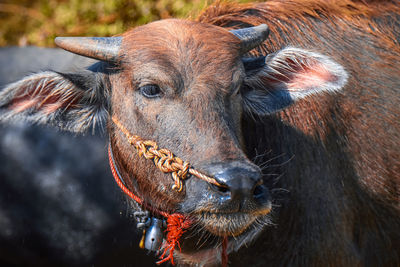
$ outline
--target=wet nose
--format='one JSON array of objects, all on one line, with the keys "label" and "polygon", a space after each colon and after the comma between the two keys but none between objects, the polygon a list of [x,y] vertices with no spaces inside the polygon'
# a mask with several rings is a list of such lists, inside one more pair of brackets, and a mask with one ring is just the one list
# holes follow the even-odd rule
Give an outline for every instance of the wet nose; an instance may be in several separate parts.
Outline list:
[{"label": "wet nose", "polygon": [[268,201],[268,191],[262,184],[262,175],[258,168],[252,165],[239,162],[230,162],[232,163],[219,164],[215,164],[211,167],[208,168],[214,177],[222,186],[209,185],[211,189],[216,194],[222,197],[227,201],[241,201],[248,200],[260,202]]}]

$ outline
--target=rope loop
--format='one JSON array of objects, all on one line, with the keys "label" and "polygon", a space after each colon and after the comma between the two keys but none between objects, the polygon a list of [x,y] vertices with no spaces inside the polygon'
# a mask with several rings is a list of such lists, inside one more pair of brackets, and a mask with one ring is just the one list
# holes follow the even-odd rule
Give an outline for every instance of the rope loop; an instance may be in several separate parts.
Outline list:
[{"label": "rope loop", "polygon": [[166,173],[173,172],[170,167],[170,163],[173,159],[166,157],[161,157],[163,158],[159,158],[158,161],[154,160],[156,166],[162,171]]},{"label": "rope loop", "polygon": [[179,172],[178,170],[178,175],[184,179],[186,179],[187,175],[189,171],[190,166],[189,162],[185,161],[187,162],[183,162],[182,168],[180,168]]},{"label": "rope loop", "polygon": [[153,161],[156,167],[165,173],[171,173],[172,177],[174,181],[172,188],[180,192],[183,190],[183,181],[187,178],[189,174],[193,175],[202,180],[220,187],[227,187],[219,183],[213,178],[206,175],[190,167],[190,163],[179,158],[174,156],[170,150],[164,148],[159,150],[157,143],[151,140],[144,140],[136,135],[132,135],[122,124],[116,117],[112,116],[112,120],[115,124],[122,132],[126,137],[131,145],[135,147],[139,155],[144,157]]}]

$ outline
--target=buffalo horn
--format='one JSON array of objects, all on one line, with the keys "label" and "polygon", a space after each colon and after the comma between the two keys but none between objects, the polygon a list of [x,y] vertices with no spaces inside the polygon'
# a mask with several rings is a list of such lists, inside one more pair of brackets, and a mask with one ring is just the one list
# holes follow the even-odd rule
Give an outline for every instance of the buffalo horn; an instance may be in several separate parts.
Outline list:
[{"label": "buffalo horn", "polygon": [[265,41],[269,34],[269,30],[268,26],[264,24],[260,24],[260,25],[252,27],[240,29],[233,30],[229,31],[232,33],[241,40],[241,50],[244,54],[245,53],[260,45],[263,41]]},{"label": "buffalo horn", "polygon": [[56,37],[55,40],[56,45],[63,49],[79,55],[105,61],[115,61],[118,59],[118,55],[120,47],[122,41],[122,37]]}]

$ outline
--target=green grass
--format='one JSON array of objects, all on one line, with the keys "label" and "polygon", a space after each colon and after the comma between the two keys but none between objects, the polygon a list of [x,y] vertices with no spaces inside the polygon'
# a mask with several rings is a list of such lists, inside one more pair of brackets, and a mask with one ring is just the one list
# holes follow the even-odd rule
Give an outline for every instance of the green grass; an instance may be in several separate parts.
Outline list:
[{"label": "green grass", "polygon": [[[0,46],[15,45],[32,45],[53,47],[55,36],[110,36],[119,34],[134,26],[141,25],[155,20],[173,17],[177,18],[194,17],[211,1],[207,0],[96,0],[4,0],[0,4]],[[240,0],[237,2],[249,2],[249,0]]]}]

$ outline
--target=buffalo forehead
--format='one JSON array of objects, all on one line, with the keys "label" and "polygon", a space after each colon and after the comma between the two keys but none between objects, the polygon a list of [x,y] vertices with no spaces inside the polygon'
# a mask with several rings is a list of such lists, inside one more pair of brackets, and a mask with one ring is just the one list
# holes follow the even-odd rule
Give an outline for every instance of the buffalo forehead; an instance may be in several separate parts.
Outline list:
[{"label": "buffalo forehead", "polygon": [[236,74],[239,64],[240,55],[239,52],[239,40],[233,35],[226,30],[218,27],[192,22],[181,20],[163,20],[136,28],[124,34],[124,38],[122,49],[124,67],[130,69],[138,79],[149,79],[154,78],[164,80],[173,80],[175,87],[180,83],[181,88],[184,82],[184,87],[189,88],[191,83],[201,82],[209,84],[214,79],[219,87],[229,87],[233,79],[237,80],[238,75]]}]

